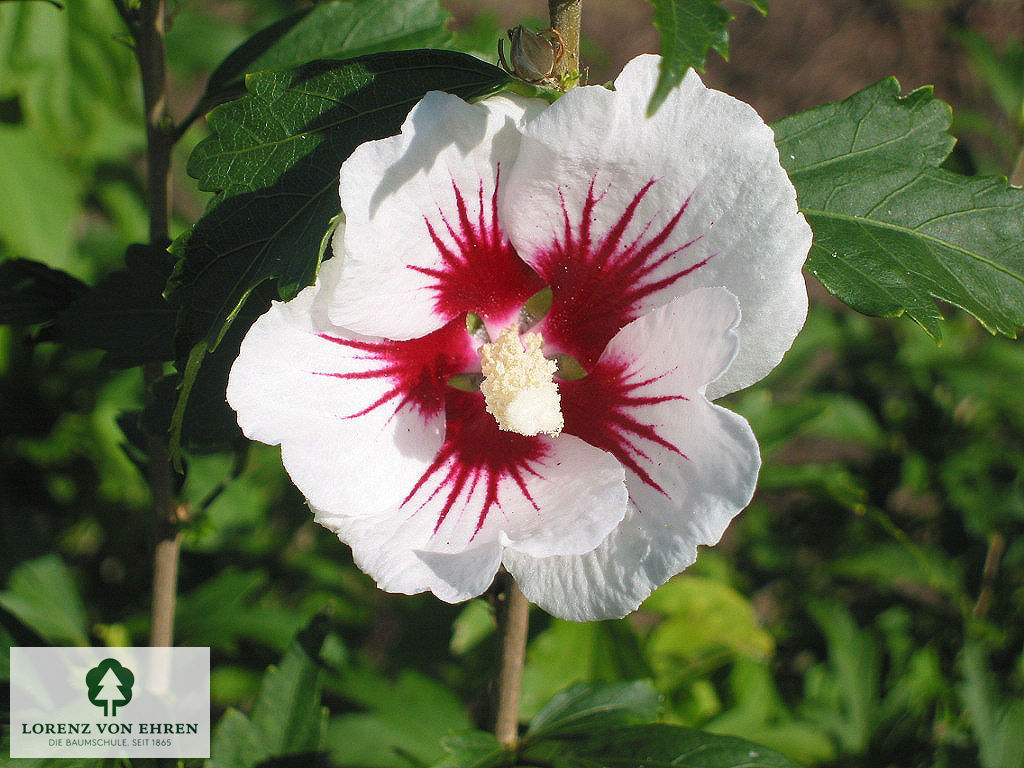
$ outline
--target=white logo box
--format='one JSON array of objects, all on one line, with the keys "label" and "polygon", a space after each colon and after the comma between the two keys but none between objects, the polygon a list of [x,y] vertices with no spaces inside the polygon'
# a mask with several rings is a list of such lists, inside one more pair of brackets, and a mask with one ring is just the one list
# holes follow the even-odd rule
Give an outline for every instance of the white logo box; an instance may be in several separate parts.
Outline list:
[{"label": "white logo box", "polygon": [[122,648],[34,647],[10,648],[10,757],[96,758],[101,757],[146,757],[209,758],[210,742],[210,653],[207,647],[169,648],[129,647]]}]

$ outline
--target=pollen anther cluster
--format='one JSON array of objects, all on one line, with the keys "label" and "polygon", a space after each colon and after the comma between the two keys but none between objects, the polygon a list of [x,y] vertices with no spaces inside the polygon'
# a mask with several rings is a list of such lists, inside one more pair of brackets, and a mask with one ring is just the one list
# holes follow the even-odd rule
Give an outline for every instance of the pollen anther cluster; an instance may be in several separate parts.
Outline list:
[{"label": "pollen anther cluster", "polygon": [[486,410],[495,417],[500,429],[532,437],[542,432],[555,437],[561,432],[564,422],[560,407],[560,397],[553,375],[558,367],[556,362],[543,357],[542,350],[544,342],[540,334],[528,333],[521,337],[515,328],[510,327],[503,330],[496,341],[485,344],[480,348],[481,370],[485,377],[480,387],[485,399]]}]

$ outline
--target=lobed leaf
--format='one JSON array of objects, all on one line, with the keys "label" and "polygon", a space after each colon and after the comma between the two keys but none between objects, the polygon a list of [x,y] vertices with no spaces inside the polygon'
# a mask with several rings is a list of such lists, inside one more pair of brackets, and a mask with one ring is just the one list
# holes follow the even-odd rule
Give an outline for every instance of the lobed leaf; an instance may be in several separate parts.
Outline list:
[{"label": "lobed leaf", "polygon": [[53,323],[60,313],[88,290],[84,283],[62,271],[50,268],[44,264],[24,259],[11,259],[0,263],[0,324],[31,325]]},{"label": "lobed leaf", "polygon": [[170,361],[174,356],[173,341],[177,312],[162,296],[171,268],[165,249],[136,243],[128,247],[125,258],[126,266],[107,276],[62,312],[58,320],[58,331],[62,340],[72,344],[106,350],[104,362],[114,367],[125,368],[152,362]]},{"label": "lobed leaf", "polygon": [[[689,67],[703,70],[709,49],[714,49],[724,57],[728,57],[728,41],[727,26],[734,16],[722,6],[720,0],[648,0],[655,8],[654,25],[659,31],[661,47],[662,61],[658,82],[648,107],[648,115],[653,115],[661,105],[670,91],[680,83]],[[767,12],[767,0],[742,0],[747,4],[759,10],[762,14]]]},{"label": "lobed leaf", "polygon": [[[216,347],[256,286],[277,277],[279,295],[287,300],[314,280],[323,236],[339,207],[336,189],[339,165],[361,143],[397,133],[408,111],[430,90],[444,90],[466,98],[481,97],[497,89],[509,79],[504,72],[469,55],[445,51],[409,51],[365,56],[344,62],[315,62],[292,72],[263,72],[247,77],[247,96],[213,110],[208,121],[214,134],[198,146],[189,161],[189,172],[199,180],[200,188],[218,192],[204,216],[171,247],[179,259],[170,282],[171,298],[182,310],[179,332],[179,357],[186,357],[180,397],[171,426],[179,435],[193,384],[206,355]],[[222,401],[224,388],[221,380],[218,398]]]},{"label": "lobed leaf", "polygon": [[444,28],[450,15],[438,6],[437,0],[406,0],[398,4],[391,0],[332,0],[297,12],[259,31],[227,56],[210,76],[204,99],[211,102],[240,87],[246,74],[267,70],[287,70],[317,59],[346,59],[382,51],[443,47],[453,36]]},{"label": "lobed leaf", "polygon": [[300,634],[287,651],[279,666],[269,668],[263,678],[258,696],[249,717],[234,709],[229,709],[218,724],[213,735],[208,768],[251,768],[270,759],[297,756],[297,764],[317,765],[315,753],[321,748],[326,727],[326,710],[320,704],[321,672],[318,654],[326,636],[325,622],[319,616]]},{"label": "lobed leaf", "polygon": [[889,78],[838,103],[825,105],[779,121],[774,126],[782,163],[797,189],[800,207],[815,233],[807,267],[835,296],[864,314],[886,317],[907,314],[938,340],[942,315],[934,300],[949,302],[969,312],[991,331],[1013,336],[1024,321],[1024,195],[1000,177],[970,178],[939,169],[955,141],[946,131],[951,117],[948,106],[932,97],[931,88],[918,89],[901,99],[898,81]]}]

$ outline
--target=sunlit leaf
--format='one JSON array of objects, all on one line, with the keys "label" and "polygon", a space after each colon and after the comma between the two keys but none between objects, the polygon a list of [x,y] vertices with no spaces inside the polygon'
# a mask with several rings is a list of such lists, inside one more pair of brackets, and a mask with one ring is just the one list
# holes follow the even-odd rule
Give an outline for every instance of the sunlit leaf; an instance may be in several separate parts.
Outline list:
[{"label": "sunlit leaf", "polygon": [[11,613],[45,640],[56,645],[67,644],[84,646],[89,644],[86,614],[75,581],[59,556],[47,555],[21,564],[11,572],[6,591],[0,592],[0,606]]},{"label": "sunlit leaf", "polygon": [[332,0],[301,10],[260,31],[232,52],[211,74],[207,88],[207,99],[240,86],[245,74],[268,70],[287,70],[317,59],[347,59],[375,52],[441,47],[453,37],[445,28],[449,15],[433,0]]},{"label": "sunlit leaf", "polygon": [[759,626],[750,601],[728,585],[707,578],[685,575],[673,579],[656,591],[643,605],[643,609],[663,616],[663,620],[652,630],[645,645],[645,653],[657,675],[660,685],[670,689],[685,681],[707,673],[737,656],[764,659],[770,655],[774,646],[771,636]]},{"label": "sunlit leaf", "polygon": [[[728,41],[727,26],[734,16],[722,6],[720,0],[647,0],[655,7],[654,24],[659,32],[663,59],[657,85],[648,107],[648,114],[655,113],[671,90],[679,84],[690,67],[703,70],[709,50],[714,49],[724,57],[728,57]],[[749,5],[758,9],[762,13],[767,12],[767,3],[763,0],[743,0]]]},{"label": "sunlit leaf", "polygon": [[797,189],[800,207],[815,233],[807,267],[833,294],[862,313],[886,317],[908,314],[937,340],[942,317],[935,298],[967,310],[991,331],[1013,336],[1024,321],[1024,192],[1009,188],[1004,177],[970,178],[939,169],[955,141],[946,131],[950,118],[949,108],[924,87],[900,99],[898,82],[889,78],[856,94],[841,103],[829,104],[783,120],[774,125],[781,158]]},{"label": "sunlit leaf", "polygon": [[527,739],[555,738],[594,733],[607,729],[650,722],[656,718],[661,706],[661,696],[649,681],[642,680],[633,682],[596,684],[577,684],[557,694],[532,720],[526,735]]},{"label": "sunlit leaf", "polygon": [[3,202],[0,206],[0,244],[6,245],[10,252],[74,272],[79,276],[87,276],[89,269],[77,261],[73,253],[72,224],[78,213],[81,182],[63,163],[56,159],[47,144],[34,133],[25,128],[0,124],[0,189],[4,189]]},{"label": "sunlit leaf", "polygon": [[521,714],[526,717],[534,716],[557,694],[572,683],[602,681],[608,682],[627,681],[651,677],[652,673],[642,654],[635,631],[625,622],[602,622],[578,623],[555,620],[546,630],[532,639],[528,648],[526,668],[524,673]]}]

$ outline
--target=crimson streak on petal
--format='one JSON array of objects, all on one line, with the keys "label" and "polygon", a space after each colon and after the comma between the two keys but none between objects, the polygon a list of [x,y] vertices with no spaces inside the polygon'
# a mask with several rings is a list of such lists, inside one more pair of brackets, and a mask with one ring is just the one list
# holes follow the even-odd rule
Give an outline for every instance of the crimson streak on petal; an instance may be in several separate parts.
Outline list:
[{"label": "crimson streak on petal", "polygon": [[689,401],[687,397],[680,395],[641,395],[638,390],[656,383],[667,374],[642,379],[633,362],[623,357],[610,356],[601,359],[587,375],[579,380],[559,382],[565,426],[564,431],[578,437],[593,446],[609,452],[647,485],[663,494],[668,495],[653,479],[640,462],[652,463],[652,459],[638,444],[642,440],[658,445],[676,454],[683,460],[690,460],[677,447],[659,435],[656,424],[644,422],[641,409],[672,401]]},{"label": "crimson streak on petal", "polygon": [[574,225],[563,198],[564,232],[536,261],[538,271],[552,288],[552,308],[540,327],[545,340],[576,358],[586,368],[595,363],[614,334],[645,311],[642,301],[703,266],[711,257],[681,265],[672,261],[699,240],[701,235],[674,248],[664,248],[688,209],[689,197],[659,231],[651,232],[652,221],[647,221],[633,241],[625,240],[627,230],[636,218],[638,207],[657,181],[652,179],[637,192],[607,233],[595,240],[592,230],[597,208],[606,193],[595,193],[596,179],[591,182],[578,225]]},{"label": "crimson streak on petal", "polygon": [[479,509],[469,541],[480,531],[488,515],[496,508],[501,509],[500,491],[520,493],[537,509],[527,487],[527,477],[540,475],[537,468],[547,454],[547,445],[542,439],[500,430],[494,418],[485,411],[483,396],[449,388],[446,394],[446,439],[437,456],[404,500],[403,505],[409,505],[418,495],[427,494],[414,511],[418,512],[435,499],[441,500],[434,530],[435,535],[453,509]]},{"label": "crimson streak on petal", "polygon": [[374,402],[347,417],[358,417],[395,400],[394,413],[408,405],[414,408],[426,419],[443,411],[447,380],[453,375],[478,369],[479,362],[469,336],[466,332],[464,319],[460,317],[432,333],[420,338],[403,341],[384,340],[372,341],[339,338],[326,334],[320,334],[321,338],[357,352],[353,359],[374,361],[379,367],[353,372],[319,372],[320,375],[349,380],[358,379],[388,379],[392,386]]},{"label": "crimson streak on petal", "polygon": [[450,318],[467,311],[476,312],[486,319],[504,325],[516,316],[525,301],[545,286],[540,278],[517,254],[502,232],[498,219],[498,188],[501,182],[499,167],[493,194],[486,201],[483,180],[479,185],[476,197],[476,216],[472,215],[462,192],[453,179],[452,183],[456,216],[452,217],[439,209],[439,215],[447,237],[429,219],[425,219],[425,226],[442,264],[437,268],[410,266],[408,268],[435,279],[436,283],[430,288],[435,293],[435,305],[438,313]]}]

